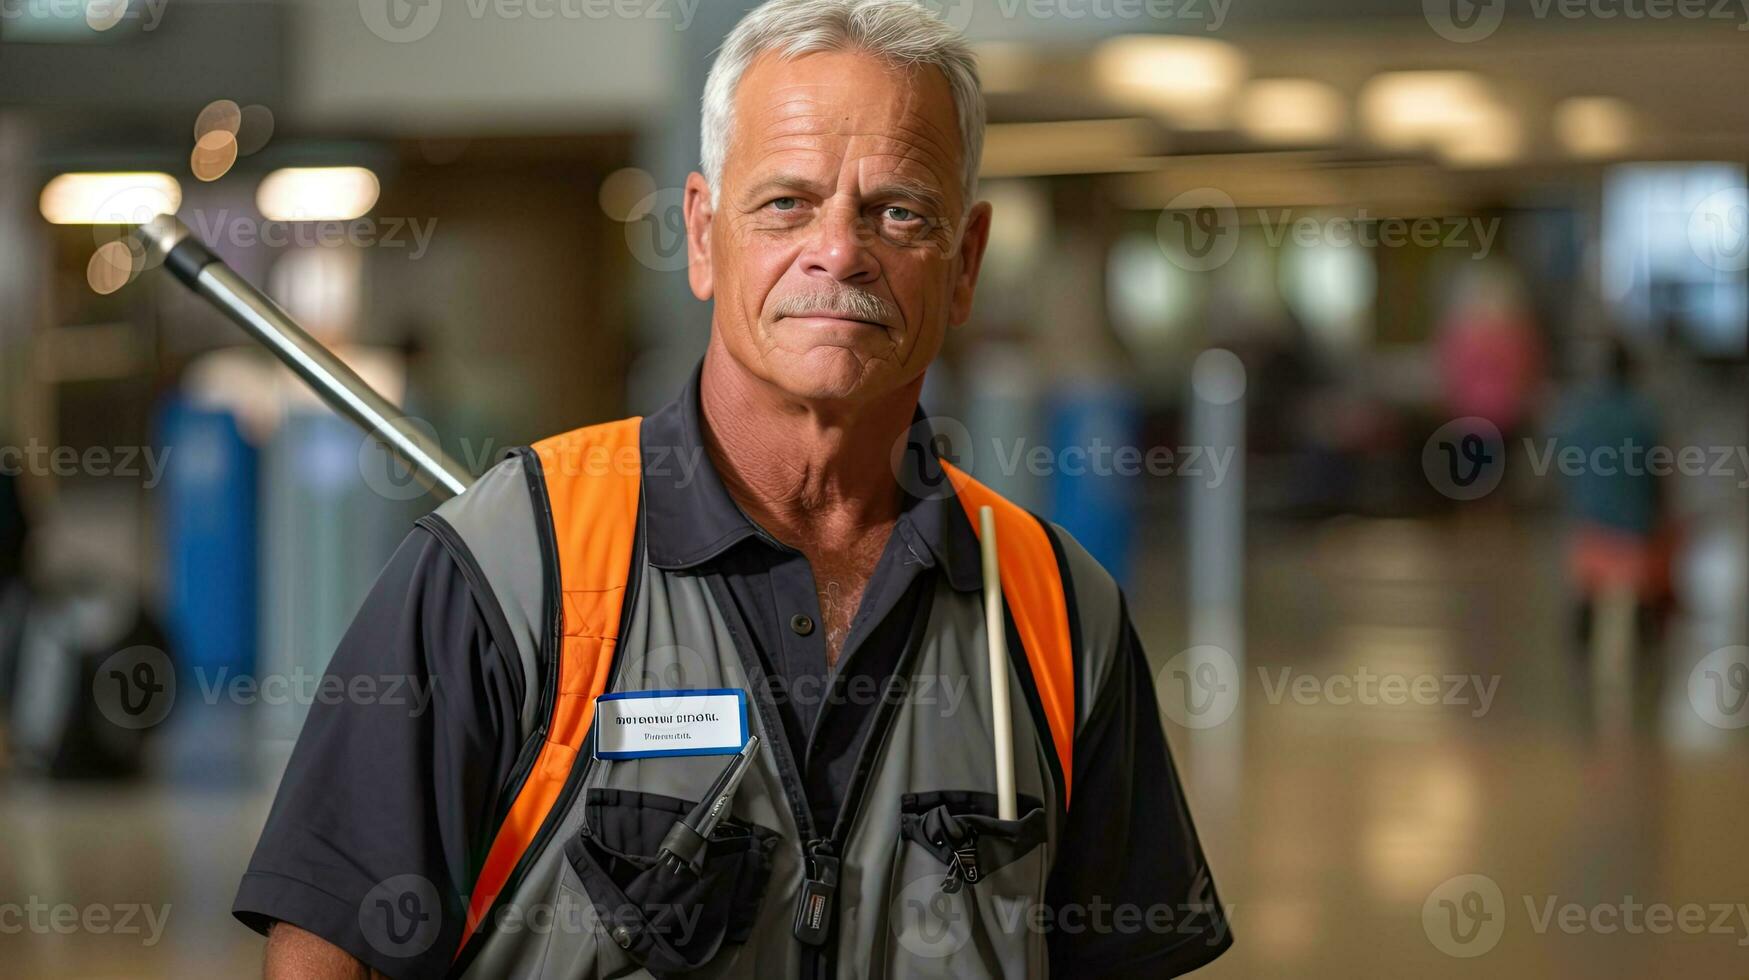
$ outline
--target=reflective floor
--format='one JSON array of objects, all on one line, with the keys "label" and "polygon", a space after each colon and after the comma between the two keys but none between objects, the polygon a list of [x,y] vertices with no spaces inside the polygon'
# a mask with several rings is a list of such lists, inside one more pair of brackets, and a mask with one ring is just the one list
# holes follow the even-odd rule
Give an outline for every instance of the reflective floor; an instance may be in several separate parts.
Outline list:
[{"label": "reflective floor", "polygon": [[[1663,650],[1641,655],[1648,669],[1591,670],[1576,646],[1569,600],[1561,585],[1559,540],[1546,524],[1493,510],[1436,521],[1355,520],[1253,527],[1244,649],[1207,656],[1232,698],[1191,690],[1177,652],[1187,641],[1182,603],[1180,561],[1159,558],[1131,590],[1131,603],[1157,667],[1170,737],[1239,943],[1206,977],[1748,977],[1749,953],[1749,730],[1714,725],[1691,701],[1688,679],[1702,655],[1738,640],[1727,610],[1693,610],[1673,623]],[[242,788],[221,774],[236,770],[248,741],[243,719],[217,720],[168,747],[178,789],[0,783],[0,877],[7,902],[114,906],[115,927],[0,931],[0,972],[9,977],[242,976],[255,971],[261,944],[226,914],[238,874],[265,812],[267,787]],[[133,914],[137,932],[119,935],[119,916],[130,903],[169,907],[158,941],[147,946],[145,910]]]},{"label": "reflective floor", "polygon": [[1253,535],[1278,544],[1254,554],[1244,697],[1232,720],[1207,730],[1168,725],[1239,942],[1205,974],[1211,977],[1744,977],[1749,970],[1749,730],[1716,728],[1690,705],[1687,678],[1700,656],[1718,646],[1692,615],[1674,623],[1662,653],[1641,653],[1646,670],[1589,670],[1559,578],[1559,543],[1549,531],[1494,515],[1442,523],[1342,520],[1303,534]]}]

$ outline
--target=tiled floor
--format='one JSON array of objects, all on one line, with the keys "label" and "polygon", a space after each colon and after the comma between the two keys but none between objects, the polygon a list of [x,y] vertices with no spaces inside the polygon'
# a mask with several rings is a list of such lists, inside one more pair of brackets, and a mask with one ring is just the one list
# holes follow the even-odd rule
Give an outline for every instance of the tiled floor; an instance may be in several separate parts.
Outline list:
[{"label": "tiled floor", "polygon": [[[1246,651],[1223,666],[1243,694],[1220,724],[1197,728],[1166,722],[1239,943],[1206,977],[1749,977],[1749,732],[1707,725],[1688,704],[1686,679],[1696,660],[1741,626],[1681,622],[1660,669],[1672,682],[1642,698],[1637,721],[1597,701],[1582,659],[1572,651],[1557,541],[1545,522],[1494,511],[1434,522],[1356,520],[1252,528]],[[8,977],[243,976],[256,972],[260,943],[226,914],[236,878],[265,812],[266,792],[193,777],[224,768],[225,744],[246,742],[241,725],[217,723],[211,731],[184,734],[181,790],[154,783],[119,789],[1,783],[0,901],[170,906],[160,941],[88,931],[0,933],[0,973]],[[1164,669],[1185,641],[1182,603],[1175,558],[1153,562],[1129,595],[1154,660]],[[1384,677],[1437,678],[1438,704],[1361,703],[1367,690],[1385,697]],[[1167,676],[1162,697],[1184,697]]]}]

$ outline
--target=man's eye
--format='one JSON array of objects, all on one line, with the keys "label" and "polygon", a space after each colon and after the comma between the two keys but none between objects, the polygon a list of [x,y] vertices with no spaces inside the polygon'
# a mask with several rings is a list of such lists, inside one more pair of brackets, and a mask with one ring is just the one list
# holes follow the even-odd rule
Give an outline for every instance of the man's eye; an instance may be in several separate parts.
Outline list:
[{"label": "man's eye", "polygon": [[769,206],[779,211],[788,211],[793,210],[798,207],[800,203],[799,199],[792,197],[780,197],[772,201]]},{"label": "man's eye", "polygon": [[891,220],[902,222],[909,222],[920,219],[921,215],[907,208],[899,206],[890,206],[885,209],[886,216]]}]

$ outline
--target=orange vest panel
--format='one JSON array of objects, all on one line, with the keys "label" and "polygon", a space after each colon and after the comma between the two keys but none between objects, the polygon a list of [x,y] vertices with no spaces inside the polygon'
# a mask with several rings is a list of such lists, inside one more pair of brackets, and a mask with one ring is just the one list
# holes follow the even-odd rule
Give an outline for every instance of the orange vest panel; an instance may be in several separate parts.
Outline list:
[{"label": "orange vest panel", "polygon": [[534,444],[544,474],[561,577],[562,621],[556,696],[544,745],[493,841],[470,899],[463,946],[478,926],[548,818],[568,778],[592,722],[596,697],[605,690],[617,640],[636,531],[641,485],[640,417],[580,429]]}]

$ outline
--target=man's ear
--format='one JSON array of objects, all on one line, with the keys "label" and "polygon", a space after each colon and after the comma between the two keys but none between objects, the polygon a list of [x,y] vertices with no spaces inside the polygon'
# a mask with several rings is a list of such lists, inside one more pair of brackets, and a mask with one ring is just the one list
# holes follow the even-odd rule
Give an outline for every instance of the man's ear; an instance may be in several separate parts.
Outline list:
[{"label": "man's ear", "polygon": [[989,237],[993,210],[989,202],[979,202],[969,211],[964,231],[960,238],[957,257],[959,269],[953,287],[948,322],[950,326],[959,326],[970,318],[975,289]]},{"label": "man's ear", "polygon": [[691,290],[699,301],[709,301],[713,297],[714,283],[710,244],[714,213],[709,186],[701,172],[693,172],[688,177],[685,188],[684,212],[688,258],[688,277]]}]

